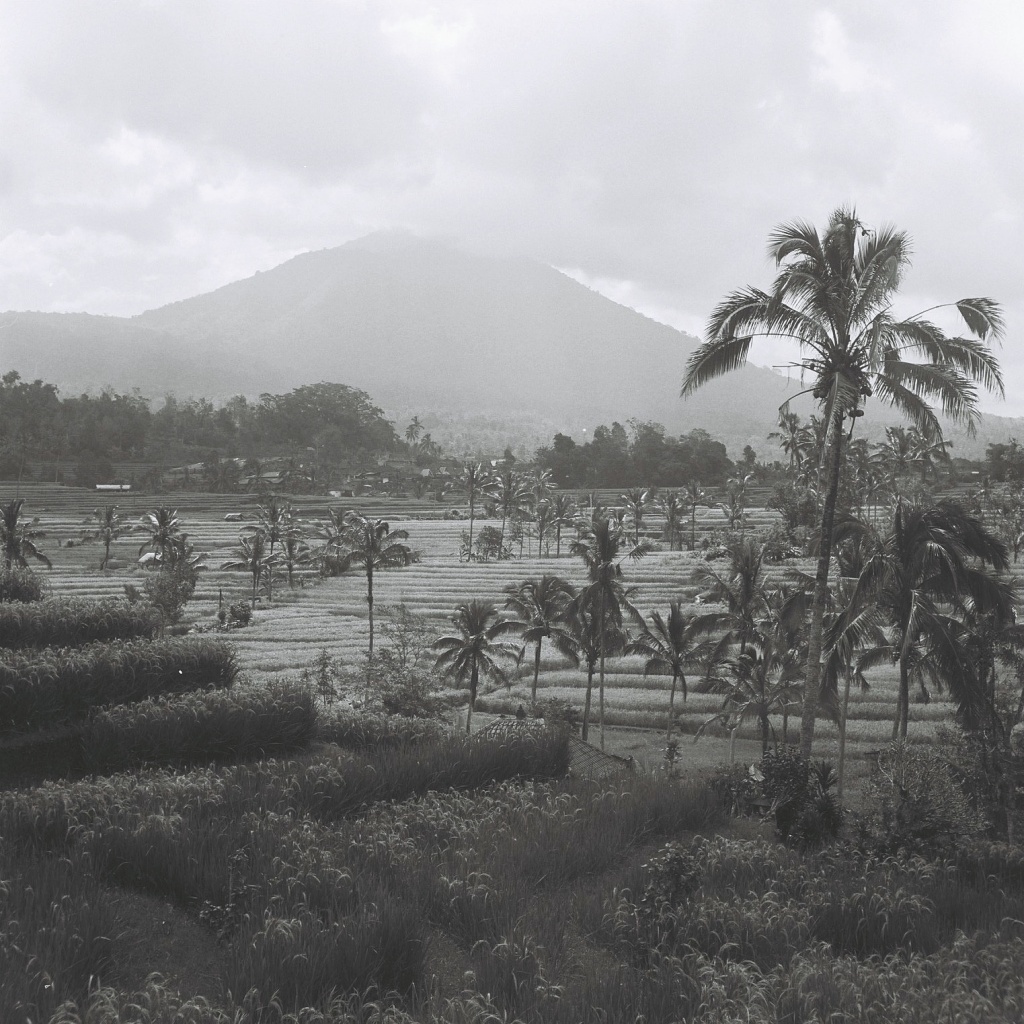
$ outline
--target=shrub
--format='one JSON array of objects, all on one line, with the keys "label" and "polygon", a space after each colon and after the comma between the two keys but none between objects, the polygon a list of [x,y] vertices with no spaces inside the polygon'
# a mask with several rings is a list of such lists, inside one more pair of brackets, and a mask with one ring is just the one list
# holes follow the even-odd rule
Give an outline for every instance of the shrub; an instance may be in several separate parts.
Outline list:
[{"label": "shrub", "polygon": [[209,688],[231,687],[238,671],[233,648],[221,640],[189,638],[167,638],[155,641],[139,640],[97,644],[77,649],[51,649],[40,652],[17,652],[0,659],[0,733],[52,727],[83,717],[97,707],[124,704],[159,696]]},{"label": "shrub", "polygon": [[0,604],[0,648],[15,649],[47,647],[77,647],[91,643],[154,637],[160,628],[160,618],[152,609],[118,600],[91,601],[72,598],[53,598],[36,602]]},{"label": "shrub", "polygon": [[842,825],[843,817],[842,809],[831,791],[837,783],[837,775],[833,766],[825,761],[810,763],[791,750],[764,753],[760,765],[763,795],[772,802],[777,829],[781,838],[802,847],[817,846],[836,837]]},{"label": "shrub", "polygon": [[760,795],[760,785],[748,766],[741,764],[719,765],[714,771],[710,779],[711,788],[721,801],[726,812],[732,816],[751,815],[757,810],[756,802]]},{"label": "shrub", "polygon": [[184,607],[193,595],[198,581],[198,567],[185,559],[181,559],[156,570],[145,579],[143,588],[151,605],[158,610],[165,623],[176,623],[180,618]]},{"label": "shrub", "polygon": [[230,606],[228,613],[229,625],[234,628],[242,628],[249,625],[253,614],[252,606],[246,601],[242,601]]},{"label": "shrub", "polygon": [[43,593],[42,582],[36,573],[25,567],[0,568],[0,603],[10,603],[14,602],[27,603],[41,601]]}]

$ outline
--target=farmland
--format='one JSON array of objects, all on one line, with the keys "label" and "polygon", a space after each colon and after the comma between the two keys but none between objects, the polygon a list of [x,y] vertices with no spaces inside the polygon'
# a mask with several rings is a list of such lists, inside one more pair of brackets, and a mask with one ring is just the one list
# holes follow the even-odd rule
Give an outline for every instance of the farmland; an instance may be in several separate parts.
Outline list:
[{"label": "farmland", "polygon": [[[537,557],[535,539],[530,553],[501,562],[463,562],[457,557],[464,521],[443,518],[448,507],[429,500],[361,498],[334,502],[370,515],[387,516],[393,527],[406,528],[417,562],[381,573],[375,578],[375,604],[380,608],[402,604],[441,634],[457,605],[477,597],[500,602],[505,585],[555,571],[579,585],[585,579],[581,562],[567,555],[568,537],[563,537],[561,557]],[[356,665],[364,657],[368,639],[364,580],[357,572],[323,581],[309,576],[294,591],[279,583],[272,604],[264,599],[250,626],[230,633],[242,672],[255,684],[303,671],[323,648],[340,664]],[[53,593],[99,598],[123,596],[125,583],[138,585],[144,574],[134,566],[141,538],[129,535],[113,544],[111,554],[120,568],[99,572],[102,544],[79,541],[98,498],[88,492],[41,485],[21,489],[30,514],[37,515],[48,537],[42,543],[55,565],[45,576]],[[241,524],[223,517],[256,508],[255,497],[188,493],[161,495],[158,503],[177,509],[190,539],[208,564],[186,613],[187,622],[212,625],[218,608],[249,597],[249,580],[244,573],[219,569],[237,545]],[[644,675],[640,658],[610,659],[606,684],[606,721],[613,729],[608,748],[653,764],[663,753],[657,733],[644,731],[664,727],[670,679]],[[645,614],[682,598],[693,611],[698,589],[692,575],[701,555],[683,551],[657,550],[638,563],[626,565],[626,584],[636,588],[634,603]],[[881,668],[869,675],[871,690],[851,693],[847,748],[855,777],[865,769],[855,762],[889,742],[897,681],[895,668]],[[541,663],[541,694],[581,705],[585,673],[546,655]],[[911,705],[909,739],[918,743],[932,743],[939,728],[951,722],[952,706],[934,693],[930,702]],[[529,666],[523,666],[519,678],[483,697],[480,707],[495,712],[512,712],[529,694]],[[721,697],[693,693],[678,709],[683,732],[691,734],[720,707]],[[728,760],[729,741],[713,730],[694,747],[687,744],[682,755],[698,766]],[[835,757],[839,741],[835,724],[822,720],[817,731],[820,754]],[[716,508],[698,510],[698,539],[723,528],[723,516]],[[738,757],[756,757],[755,724],[746,722],[738,731]],[[325,499],[295,498],[295,504],[312,524],[327,514]],[[134,494],[121,502],[126,515],[139,516],[158,501]],[[778,577],[792,569],[810,570],[810,561],[791,560],[768,571]],[[751,528],[771,523],[773,514],[751,510]],[[659,523],[653,519],[646,527],[656,535]],[[781,716],[772,721],[781,735]],[[489,521],[477,519],[477,531]]]}]

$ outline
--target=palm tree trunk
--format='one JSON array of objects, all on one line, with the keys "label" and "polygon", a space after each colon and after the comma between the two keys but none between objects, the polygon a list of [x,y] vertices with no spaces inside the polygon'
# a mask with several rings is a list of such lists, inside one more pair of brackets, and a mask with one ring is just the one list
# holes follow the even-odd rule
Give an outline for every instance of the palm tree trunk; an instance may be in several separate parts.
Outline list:
[{"label": "palm tree trunk", "polygon": [[735,764],[735,748],[736,734],[740,725],[737,722],[730,730],[730,739],[729,752],[730,764]]},{"label": "palm tree trunk", "polygon": [[602,590],[600,602],[599,625],[600,632],[599,637],[600,650],[599,703],[600,744],[602,752],[605,748],[604,698],[605,668],[605,596]]},{"label": "palm tree trunk", "polygon": [[373,653],[374,629],[374,624],[373,611],[374,607],[373,590],[373,569],[368,560],[367,573],[367,599],[368,609],[369,631],[368,661],[372,661]]},{"label": "palm tree trunk", "polygon": [[[561,523],[556,528],[556,559],[560,557],[560,543]],[[1016,555],[1015,560],[1016,562]]]},{"label": "palm tree trunk", "polygon": [[691,541],[690,550],[695,551],[695,523],[696,519],[695,514],[695,510],[696,506],[693,506],[691,518]]},{"label": "palm tree trunk", "polygon": [[582,739],[587,742],[589,729],[589,718],[592,700],[592,689],[594,669],[594,665],[588,661],[588,671],[582,727]]},{"label": "palm tree trunk", "polygon": [[899,684],[897,714],[894,724],[893,739],[906,739],[907,734],[909,710],[909,675],[905,659],[901,657],[899,664]]},{"label": "palm tree trunk", "polygon": [[770,725],[768,715],[766,711],[762,711],[759,716],[760,722],[760,727],[762,739],[762,756],[768,753]]},{"label": "palm tree trunk", "polygon": [[673,672],[672,686],[670,692],[670,696],[666,737],[666,745],[671,742],[671,738],[674,724],[674,701],[676,692],[678,673]]},{"label": "palm tree trunk", "polygon": [[469,504],[469,537],[467,557],[467,561],[473,560],[473,537],[475,513],[475,493],[471,492]]},{"label": "palm tree trunk", "polygon": [[828,582],[835,515],[841,466],[843,433],[841,413],[837,412],[832,423],[833,441],[829,457],[827,481],[821,528],[820,549],[811,608],[811,621],[808,636],[808,648],[802,709],[800,754],[808,760],[811,756],[820,682],[823,624],[824,612],[828,594]]},{"label": "palm tree trunk", "polygon": [[845,672],[844,696],[841,710],[837,780],[837,800],[842,803],[844,782],[846,741],[850,687],[850,672]]},{"label": "palm tree trunk", "polygon": [[532,703],[536,704],[537,700],[537,693],[539,672],[541,657],[541,648],[542,640],[538,639],[536,646],[534,672],[531,696]]},{"label": "palm tree trunk", "polygon": [[499,541],[499,547],[497,555],[497,559],[500,560],[502,555],[504,536],[506,525],[507,515],[503,515]]},{"label": "palm tree trunk", "polygon": [[471,671],[469,704],[467,709],[466,732],[468,736],[471,731],[471,722],[478,684],[478,667],[475,660]]}]

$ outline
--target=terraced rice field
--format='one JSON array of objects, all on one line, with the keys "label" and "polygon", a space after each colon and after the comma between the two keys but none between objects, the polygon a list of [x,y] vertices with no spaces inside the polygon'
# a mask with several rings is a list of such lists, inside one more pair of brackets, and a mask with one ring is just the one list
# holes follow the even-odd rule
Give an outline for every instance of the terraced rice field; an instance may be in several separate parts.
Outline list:
[{"label": "terraced rice field", "polygon": [[[554,571],[580,585],[584,577],[581,563],[567,555],[568,541],[563,537],[562,558],[527,556],[497,563],[459,562],[458,548],[465,521],[441,519],[444,507],[428,500],[347,499],[336,503],[371,514],[388,516],[393,528],[405,528],[419,562],[375,575],[375,608],[403,603],[441,633],[457,605],[476,597],[501,602],[505,585]],[[324,647],[341,663],[358,664],[366,649],[368,636],[364,577],[356,573],[338,579],[310,579],[291,592],[283,582],[276,585],[274,603],[263,602],[249,627],[230,633],[244,671],[255,684],[274,676],[301,672]],[[94,597],[123,595],[126,583],[140,586],[145,573],[134,564],[142,537],[129,536],[112,545],[117,568],[100,572],[101,544],[80,541],[89,513],[104,500],[91,492],[41,485],[22,489],[28,514],[37,515],[47,535],[40,543],[55,565],[46,576],[54,593]],[[187,621],[212,626],[220,602],[226,605],[249,597],[250,584],[246,574],[219,569],[238,543],[240,523],[224,520],[226,515],[254,508],[252,496],[188,494],[125,497],[119,503],[126,514],[136,517],[160,503],[177,509],[191,540],[209,565],[187,610]],[[644,676],[641,662],[633,657],[610,660],[606,680],[607,723],[621,727],[663,729],[668,702],[669,678]],[[662,550],[625,567],[627,582],[636,588],[635,602],[644,613],[696,595],[693,573],[699,554]],[[855,758],[883,746],[890,736],[896,684],[894,669],[875,671],[869,692],[851,694],[849,752]],[[548,656],[543,658],[540,684],[545,695],[582,703],[586,674]],[[951,705],[935,700],[911,706],[911,740],[930,743],[942,725],[951,721]],[[684,732],[693,733],[721,704],[718,696],[691,694],[685,705],[678,704]],[[524,665],[519,679],[489,695],[485,704],[495,710],[511,710],[529,696],[530,670]],[[823,720],[819,726],[821,756],[836,755],[836,727]],[[324,499],[297,498],[295,502],[311,522],[327,514]],[[719,732],[699,740],[702,747],[714,750],[717,761],[728,758],[728,740]],[[722,525],[721,512],[705,508],[698,517],[698,530],[705,532]],[[657,749],[656,732],[633,746],[645,757]],[[754,511],[752,523],[770,522],[771,513]],[[754,739],[753,722],[737,734],[744,740]],[[790,722],[791,738],[798,727],[795,715]],[[744,751],[756,749],[754,743],[743,743]],[[781,733],[781,717],[773,723]]]}]

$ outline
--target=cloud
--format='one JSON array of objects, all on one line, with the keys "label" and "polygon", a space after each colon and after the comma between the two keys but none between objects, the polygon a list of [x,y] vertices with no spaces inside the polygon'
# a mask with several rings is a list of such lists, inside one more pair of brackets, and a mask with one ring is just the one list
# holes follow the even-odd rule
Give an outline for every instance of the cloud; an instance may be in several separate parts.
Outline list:
[{"label": "cloud", "polygon": [[[1024,77],[1018,57],[1024,14],[1006,5],[867,1],[853,5],[791,0],[741,8],[708,0],[461,2],[416,3],[399,0],[100,2],[42,0],[5,8],[0,95],[0,306],[130,313],[222,284],[305,250],[338,244],[379,227],[405,227],[542,258],[643,310],[694,330],[725,290],[771,280],[763,245],[774,224],[799,217],[820,224],[837,203],[855,202],[868,223],[893,222],[911,232],[917,249],[906,298],[927,304],[968,294],[991,294],[1006,304],[1012,333],[1024,317],[1024,288],[1014,254],[1021,229],[1024,177],[1013,127],[1024,115]],[[1005,357],[1015,383],[1024,371],[1010,346]]]}]

